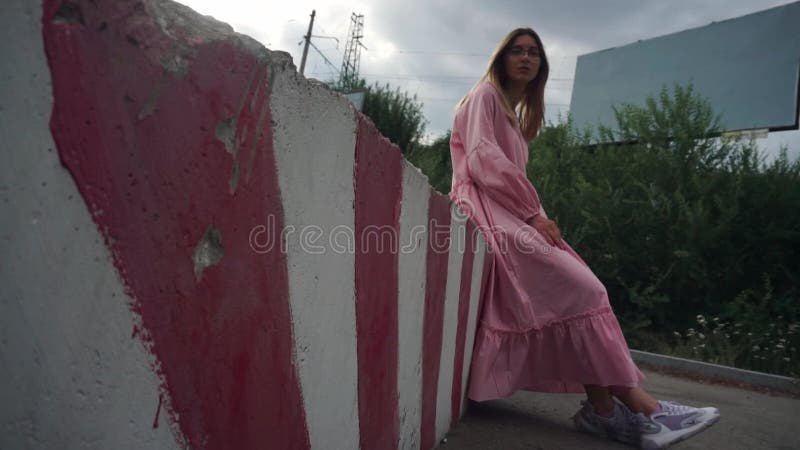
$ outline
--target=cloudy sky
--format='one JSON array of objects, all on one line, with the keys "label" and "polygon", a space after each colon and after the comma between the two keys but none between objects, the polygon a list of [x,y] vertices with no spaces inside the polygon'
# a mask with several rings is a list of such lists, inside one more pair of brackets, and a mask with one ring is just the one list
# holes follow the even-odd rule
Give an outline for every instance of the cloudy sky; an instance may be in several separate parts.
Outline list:
[{"label": "cloudy sky", "polygon": [[[388,83],[418,96],[423,103],[429,137],[439,135],[451,127],[453,107],[485,71],[489,56],[499,42],[510,30],[519,26],[530,26],[540,33],[551,67],[545,98],[547,120],[557,122],[559,115],[568,113],[577,56],[693,28],[786,4],[792,1],[760,0],[599,0],[498,0],[494,1],[414,0],[333,1],[179,0],[197,11],[228,23],[237,31],[252,36],[269,48],[290,53],[299,69],[302,53],[301,39],[307,30],[312,9],[316,11],[312,43],[319,49],[309,48],[305,76],[326,81],[337,77],[340,69],[352,13],[364,14],[364,21],[360,73],[369,82]],[[791,159],[800,156],[800,131],[772,132],[767,139],[758,139],[759,146],[774,154],[782,143],[788,145]]]}]

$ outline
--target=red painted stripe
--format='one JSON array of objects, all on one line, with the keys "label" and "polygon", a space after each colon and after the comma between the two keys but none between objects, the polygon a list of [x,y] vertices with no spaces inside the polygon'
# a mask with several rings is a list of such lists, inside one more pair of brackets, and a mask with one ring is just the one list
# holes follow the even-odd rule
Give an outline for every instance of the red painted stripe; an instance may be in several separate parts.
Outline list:
[{"label": "red painted stripe", "polygon": [[[104,238],[144,328],[134,331],[149,342],[159,364],[171,401],[170,418],[177,421],[189,447],[211,449],[308,449],[309,442],[298,377],[293,362],[293,346],[286,261],[277,244],[271,251],[254,252],[248,233],[256,226],[270,224],[259,237],[262,244],[279,242],[283,216],[272,145],[266,65],[233,40],[204,41],[164,17],[173,39],[149,13],[148,1],[125,0],[110,2],[44,0],[43,27],[45,45],[52,76],[54,105],[50,126],[62,161],[74,178],[86,204]],[[222,258],[197,273],[194,258],[202,237],[218,235]],[[229,149],[222,143],[228,120]]]},{"label": "red painted stripe", "polygon": [[437,395],[443,332],[443,319],[448,267],[451,216],[448,198],[432,191],[429,202],[428,252],[426,258],[426,291],[423,330],[423,374],[421,417],[421,450],[428,450],[435,446],[435,434]]},{"label": "red painted stripe", "polygon": [[472,221],[468,220],[465,225],[466,237],[462,265],[458,312],[458,324],[457,328],[452,389],[452,399],[451,424],[455,424],[459,419],[461,414],[464,356],[469,308],[471,292],[472,275],[474,256],[474,247],[473,236],[476,229]]},{"label": "red painted stripe", "polygon": [[398,264],[399,217],[402,188],[402,173],[401,154],[398,148],[381,136],[372,123],[359,114],[356,151],[355,188],[355,234],[356,238],[355,271],[356,317],[357,335],[360,447],[364,449],[396,449],[399,441],[399,420],[397,392],[398,352]]}]

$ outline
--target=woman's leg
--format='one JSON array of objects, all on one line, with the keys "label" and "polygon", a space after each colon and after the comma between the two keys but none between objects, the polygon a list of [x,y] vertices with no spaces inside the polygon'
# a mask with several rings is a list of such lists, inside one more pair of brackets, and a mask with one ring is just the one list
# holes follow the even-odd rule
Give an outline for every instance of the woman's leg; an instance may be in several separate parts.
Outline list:
[{"label": "woman's leg", "polygon": [[609,387],[593,385],[583,385],[587,394],[588,400],[597,415],[608,416],[613,412],[615,404]]},{"label": "woman's leg", "polygon": [[639,387],[623,387],[619,386],[609,387],[593,385],[584,385],[586,391],[588,400],[592,405],[595,412],[600,415],[608,415],[614,410],[614,402],[612,396],[616,397],[634,413],[642,413],[646,415],[650,415],[658,409],[658,404],[656,400]]},{"label": "woman's leg", "polygon": [[640,387],[627,387],[615,386],[609,389],[611,395],[615,396],[633,412],[638,413],[640,412],[646,415],[649,415],[656,411],[659,407],[658,402]]}]

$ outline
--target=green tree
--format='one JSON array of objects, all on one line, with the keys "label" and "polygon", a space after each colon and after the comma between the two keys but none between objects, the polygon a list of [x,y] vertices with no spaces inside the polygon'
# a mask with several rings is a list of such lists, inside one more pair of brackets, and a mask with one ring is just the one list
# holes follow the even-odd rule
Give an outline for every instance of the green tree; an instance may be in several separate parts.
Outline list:
[{"label": "green tree", "polygon": [[449,129],[445,134],[437,138],[430,145],[419,144],[412,146],[410,150],[406,153],[406,158],[417,167],[429,178],[429,182],[437,191],[447,194],[450,190],[452,179],[452,163],[450,155],[450,142],[451,132]]},{"label": "green tree", "polygon": [[365,79],[360,79],[356,82],[349,82],[341,84],[332,83],[332,88],[340,92],[364,91],[365,95],[362,112],[371,119],[381,134],[397,145],[404,154],[413,146],[418,144],[424,133],[427,122],[422,111],[423,105],[416,95],[410,95],[399,88],[392,88],[388,83],[382,85],[376,82],[368,86]]}]

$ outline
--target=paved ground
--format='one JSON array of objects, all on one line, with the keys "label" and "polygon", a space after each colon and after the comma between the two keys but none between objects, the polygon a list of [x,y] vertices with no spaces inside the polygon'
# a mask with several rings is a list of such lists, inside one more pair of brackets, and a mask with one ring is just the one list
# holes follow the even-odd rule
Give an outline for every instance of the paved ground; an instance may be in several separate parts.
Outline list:
[{"label": "paved ground", "polygon": [[[768,394],[671,377],[651,371],[645,371],[647,378],[642,386],[657,398],[674,400],[695,406],[713,405],[720,409],[721,417],[719,422],[703,432],[669,448],[677,450],[700,449],[748,450],[769,449],[800,450],[800,399]],[[578,408],[583,395],[547,394],[519,392],[508,399],[471,404],[468,412],[462,420],[447,436],[447,442],[439,445],[438,450],[467,450],[488,449],[492,450],[539,449],[549,450],[568,449],[630,449],[631,447],[574,431],[570,417]]]}]

